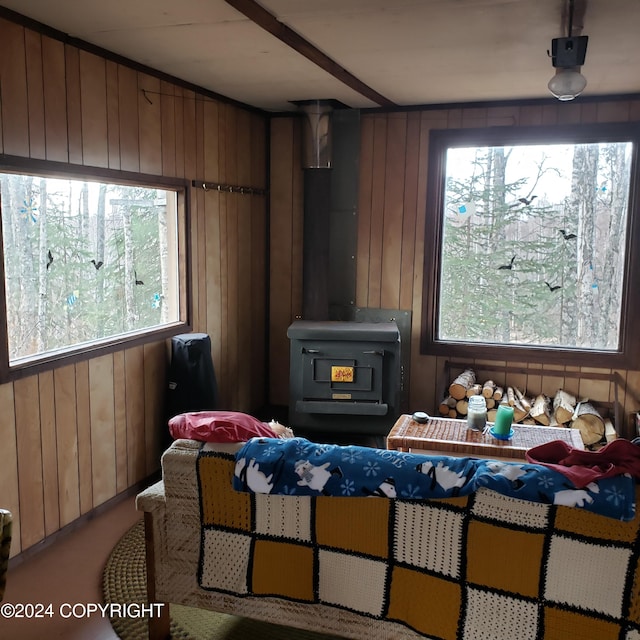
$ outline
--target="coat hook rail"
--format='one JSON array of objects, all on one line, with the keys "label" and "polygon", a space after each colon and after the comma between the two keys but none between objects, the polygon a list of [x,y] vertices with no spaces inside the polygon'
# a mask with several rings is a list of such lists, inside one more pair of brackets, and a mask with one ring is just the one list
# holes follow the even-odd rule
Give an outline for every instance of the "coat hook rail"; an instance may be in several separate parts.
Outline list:
[{"label": "coat hook rail", "polygon": [[192,184],[193,187],[201,188],[205,191],[214,191],[230,193],[236,193],[250,195],[267,195],[267,190],[265,189],[243,186],[224,184],[213,182],[206,182],[194,180],[193,179]]}]

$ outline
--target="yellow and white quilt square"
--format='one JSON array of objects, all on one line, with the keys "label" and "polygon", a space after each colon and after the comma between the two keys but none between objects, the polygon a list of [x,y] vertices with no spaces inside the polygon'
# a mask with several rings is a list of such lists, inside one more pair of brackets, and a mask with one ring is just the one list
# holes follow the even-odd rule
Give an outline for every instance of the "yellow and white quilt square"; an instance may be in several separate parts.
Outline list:
[{"label": "yellow and white quilt square", "polygon": [[387,619],[398,620],[428,637],[434,637],[443,640],[456,640],[461,606],[461,587],[459,583],[442,576],[438,576],[419,570],[397,566],[392,569]]},{"label": "yellow and white quilt square", "polygon": [[359,612],[378,617],[382,614],[383,609],[387,569],[386,563],[367,558],[320,549],[319,557],[319,578],[318,591],[320,602],[341,606]]},{"label": "yellow and white quilt square", "polygon": [[601,613],[616,617],[621,617],[626,576],[631,554],[630,549],[594,544],[555,534],[551,540],[547,562],[544,590],[544,595],[547,600]]},{"label": "yellow and white quilt square", "polygon": [[[559,606],[546,606],[543,613],[544,627],[543,640],[594,640],[620,640],[620,624],[612,620],[597,618],[591,613],[580,613],[564,609]],[[631,640],[626,636],[622,636],[626,640]]]},{"label": "yellow and white quilt square", "polygon": [[271,495],[255,494],[255,508],[256,532],[267,536],[287,538],[309,542],[311,538],[311,497],[307,496],[301,497],[278,495]]},{"label": "yellow and white quilt square", "polygon": [[202,512],[202,524],[243,530],[247,532],[251,530],[251,494],[247,493],[234,491],[225,493],[224,501],[220,499],[220,486],[229,486],[233,477],[233,460],[212,456],[206,456],[198,459],[198,476],[200,484],[200,496]]},{"label": "yellow and white quilt square", "polygon": [[[398,502],[396,506],[395,528],[394,532],[395,540],[395,560],[455,578],[459,578],[460,572],[463,514],[433,505],[408,502]],[[432,540],[439,540],[438,544],[433,544]]]},{"label": "yellow and white quilt square", "polygon": [[474,516],[482,517],[532,529],[545,529],[549,523],[550,505],[525,501],[498,493],[482,487],[476,494],[476,498],[473,505],[472,512]]},{"label": "yellow and white quilt square", "polygon": [[295,544],[272,540],[256,540],[254,547],[251,590],[254,594],[281,596],[295,600],[314,601],[314,555],[313,550],[309,545]]},{"label": "yellow and white quilt square", "polygon": [[519,640],[535,640],[538,636],[538,606],[533,602],[507,596],[492,592],[469,588],[467,592],[467,603],[463,625],[462,640],[485,640],[497,638],[511,638]]},{"label": "yellow and white quilt square", "polygon": [[240,534],[222,531],[213,529],[204,531],[203,544],[202,573],[200,583],[202,587],[238,593],[248,593],[247,576],[250,553],[251,537]]},{"label": "yellow and white quilt square", "polygon": [[389,540],[388,527],[384,526],[371,527],[372,523],[386,523],[389,517],[390,501],[384,499],[344,497],[317,497],[315,504],[315,532],[317,545],[339,549],[359,554],[387,558],[389,554]]},{"label": "yellow and white quilt square", "polygon": [[466,581],[470,583],[533,598],[538,597],[539,592],[540,572],[543,566],[545,536],[541,533],[526,532],[501,526],[488,522],[471,519],[467,532],[467,550]]}]

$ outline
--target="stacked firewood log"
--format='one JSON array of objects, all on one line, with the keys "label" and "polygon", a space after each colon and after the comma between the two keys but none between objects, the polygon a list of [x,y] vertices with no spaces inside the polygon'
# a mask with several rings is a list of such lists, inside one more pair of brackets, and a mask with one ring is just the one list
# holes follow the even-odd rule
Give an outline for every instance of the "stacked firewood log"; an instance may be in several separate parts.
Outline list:
[{"label": "stacked firewood log", "polygon": [[474,370],[466,369],[449,384],[448,393],[439,406],[440,415],[451,418],[464,418],[467,414],[468,399],[473,395],[484,395],[488,411],[486,416],[490,422],[494,421],[498,405],[502,403],[510,405],[514,410],[514,422],[524,424],[546,426],[561,426],[579,429],[585,446],[589,448],[597,448],[616,438],[617,434],[612,421],[604,408],[596,406],[586,398],[579,399],[562,389],[558,389],[552,398],[542,393],[532,396],[514,386],[500,386],[492,380],[478,381]]}]

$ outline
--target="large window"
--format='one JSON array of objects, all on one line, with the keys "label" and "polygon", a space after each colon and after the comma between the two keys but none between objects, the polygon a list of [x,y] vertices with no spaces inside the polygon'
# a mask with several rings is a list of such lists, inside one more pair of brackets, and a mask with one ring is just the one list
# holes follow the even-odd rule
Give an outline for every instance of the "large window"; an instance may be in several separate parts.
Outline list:
[{"label": "large window", "polygon": [[89,353],[94,355],[97,350],[151,337],[157,339],[185,329],[186,319],[186,290],[181,263],[185,234],[184,185],[161,180],[117,181],[118,175],[73,177],[59,173],[52,174],[10,170],[3,172],[0,167],[4,302],[6,337],[3,378],[11,377],[11,373],[60,361],[69,356]]},{"label": "large window", "polygon": [[518,360],[557,360],[606,366],[615,362],[633,362],[637,341],[630,330],[635,318],[634,283],[638,278],[633,240],[638,229],[635,194],[638,132],[636,126],[605,126],[553,129],[510,128],[432,132],[430,147],[423,350],[430,353]]}]

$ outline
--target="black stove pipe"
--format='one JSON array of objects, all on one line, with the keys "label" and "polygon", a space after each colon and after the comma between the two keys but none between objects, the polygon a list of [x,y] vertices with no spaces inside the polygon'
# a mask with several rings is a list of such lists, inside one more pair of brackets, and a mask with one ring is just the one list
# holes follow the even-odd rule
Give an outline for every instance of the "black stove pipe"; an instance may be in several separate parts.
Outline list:
[{"label": "black stove pipe", "polygon": [[331,191],[331,115],[333,108],[331,101],[315,100],[297,103],[303,116],[302,146],[304,178],[303,265],[303,320],[329,320],[329,230]]}]

